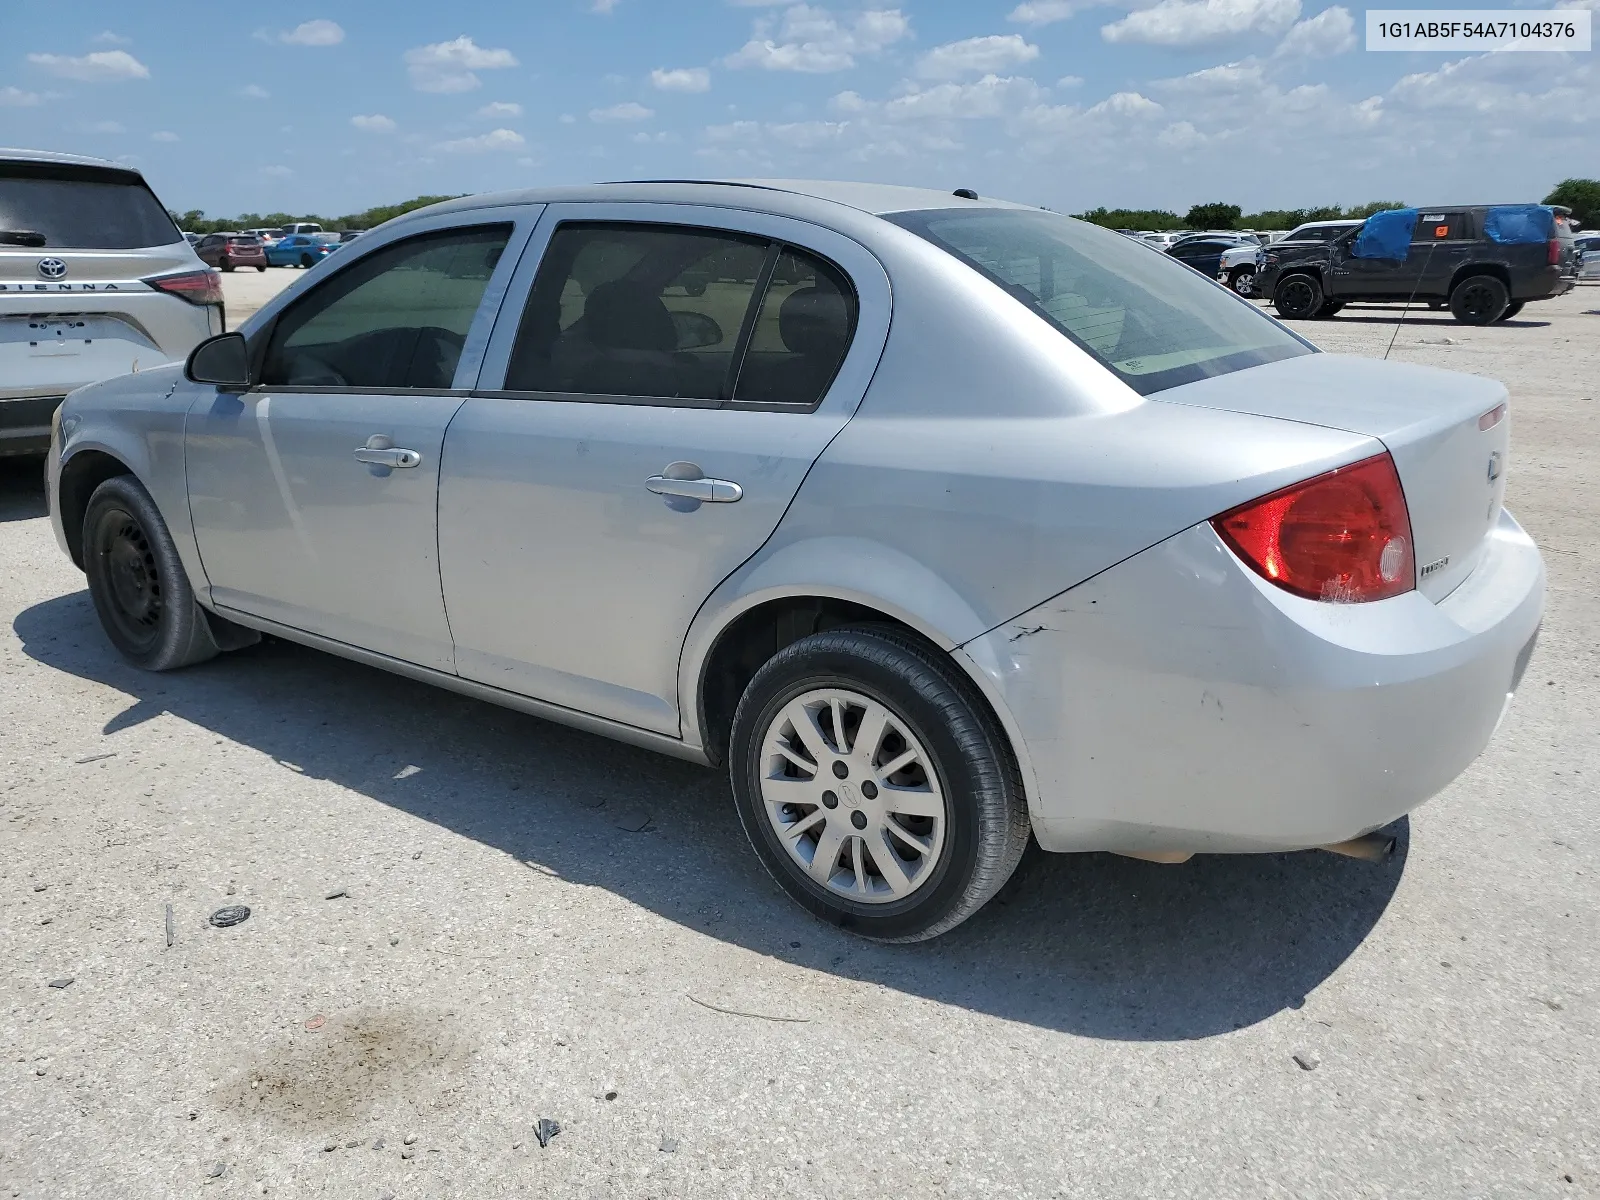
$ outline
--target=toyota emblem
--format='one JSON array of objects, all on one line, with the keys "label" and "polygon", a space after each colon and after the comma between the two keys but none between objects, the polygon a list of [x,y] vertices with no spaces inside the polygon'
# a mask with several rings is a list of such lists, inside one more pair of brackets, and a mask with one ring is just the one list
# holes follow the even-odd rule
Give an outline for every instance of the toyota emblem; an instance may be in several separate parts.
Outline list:
[{"label": "toyota emblem", "polygon": [[68,264],[59,258],[51,257],[39,260],[36,267],[38,275],[44,280],[59,280],[65,278],[68,272]]}]

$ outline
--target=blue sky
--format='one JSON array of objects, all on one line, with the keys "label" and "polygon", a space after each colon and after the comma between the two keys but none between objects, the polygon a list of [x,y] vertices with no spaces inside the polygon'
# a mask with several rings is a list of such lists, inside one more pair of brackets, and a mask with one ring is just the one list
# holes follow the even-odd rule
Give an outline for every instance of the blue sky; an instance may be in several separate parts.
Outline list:
[{"label": "blue sky", "polygon": [[[1600,73],[1593,54],[1369,54],[1360,48],[1365,10],[1306,0],[911,0],[795,5],[754,0],[456,0],[449,4],[334,2],[269,7],[283,17],[267,24],[198,4],[77,1],[70,5],[6,4],[0,54],[0,144],[65,150],[127,160],[142,168],[168,206],[228,216],[245,210],[341,213],[414,196],[601,179],[698,176],[794,176],[864,179],[958,187],[1073,211],[1093,205],[1184,208],[1197,201],[1229,200],[1250,209],[1391,198],[1417,203],[1536,199],[1566,175],[1600,176]],[[1568,7],[1597,8],[1600,0],[1559,0]]]}]

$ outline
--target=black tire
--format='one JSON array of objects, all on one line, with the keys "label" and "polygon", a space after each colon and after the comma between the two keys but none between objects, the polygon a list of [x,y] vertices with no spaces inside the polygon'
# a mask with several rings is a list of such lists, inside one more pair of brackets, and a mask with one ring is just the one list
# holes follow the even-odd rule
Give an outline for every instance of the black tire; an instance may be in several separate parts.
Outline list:
[{"label": "black tire", "polygon": [[1304,320],[1314,318],[1324,302],[1324,295],[1319,282],[1313,275],[1295,274],[1280,280],[1274,290],[1273,303],[1279,316],[1287,320]]},{"label": "black tire", "polygon": [[146,489],[130,474],[110,478],[97,487],[88,502],[83,525],[83,558],[91,597],[104,630],[116,649],[133,664],[156,672],[196,664],[220,652],[204,612],[196,601],[175,546],[155,504]]},{"label": "black tire", "polygon": [[1433,300],[1428,302],[1428,307],[1432,310],[1444,310],[1448,308],[1448,302],[1443,300]]},{"label": "black tire", "polygon": [[1330,319],[1338,314],[1346,304],[1344,302],[1325,299],[1314,315],[1314,319]]},{"label": "black tire", "polygon": [[1497,320],[1503,322],[1511,319],[1521,312],[1525,305],[1526,301],[1512,301]]},{"label": "black tire", "polygon": [[1238,295],[1249,298],[1253,298],[1255,294],[1254,282],[1255,278],[1255,272],[1253,268],[1237,268],[1229,275],[1229,285]]},{"label": "black tire", "polygon": [[222,256],[219,262],[220,270],[224,272],[232,272],[235,268],[233,262],[226,256]]},{"label": "black tire", "polygon": [[267,265],[257,265],[256,268],[258,271],[264,273],[267,269]]},{"label": "black tire", "polygon": [[[1029,841],[1030,824],[1019,772],[1002,730],[975,687],[940,652],[897,630],[873,627],[830,631],[806,637],[781,650],[757,672],[742,696],[734,718],[729,758],[732,789],[739,818],[762,864],[789,895],[818,918],[865,937],[883,942],[915,942],[943,934],[976,912],[1012,875]],[[907,895],[881,904],[852,900],[814,880],[781,843],[761,797],[762,749],[767,732],[789,702],[811,690],[841,687],[882,704],[922,744],[945,800],[945,835],[938,859],[927,867],[928,876]]]},{"label": "black tire", "polygon": [[303,269],[310,269],[314,264],[314,259],[308,253],[301,256],[300,264]]},{"label": "black tire", "polygon": [[1487,325],[1499,320],[1510,302],[1509,293],[1504,283],[1494,275],[1470,275],[1457,284],[1450,296],[1450,308],[1457,321],[1472,325]]}]

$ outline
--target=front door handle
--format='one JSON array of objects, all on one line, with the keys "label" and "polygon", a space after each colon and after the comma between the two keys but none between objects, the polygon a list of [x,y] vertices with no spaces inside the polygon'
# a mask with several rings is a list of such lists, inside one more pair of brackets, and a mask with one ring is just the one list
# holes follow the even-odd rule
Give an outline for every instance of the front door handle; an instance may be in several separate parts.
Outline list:
[{"label": "front door handle", "polygon": [[392,439],[386,435],[378,434],[370,437],[365,446],[355,449],[354,456],[356,460],[370,466],[384,468],[414,468],[420,465],[423,456],[415,450],[395,447]]},{"label": "front door handle", "polygon": [[698,465],[682,461],[669,464],[663,473],[648,477],[645,483],[647,490],[664,497],[669,507],[679,511],[692,511],[702,503],[731,503],[739,501],[744,493],[741,485],[735,482],[705,477]]}]

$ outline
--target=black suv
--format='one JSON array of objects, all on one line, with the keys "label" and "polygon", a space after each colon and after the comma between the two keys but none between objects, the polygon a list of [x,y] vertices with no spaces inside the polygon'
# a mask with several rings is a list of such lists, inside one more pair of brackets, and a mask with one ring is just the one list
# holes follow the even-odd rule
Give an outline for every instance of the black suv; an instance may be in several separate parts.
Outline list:
[{"label": "black suv", "polygon": [[1328,318],[1349,302],[1425,302],[1438,309],[1448,306],[1458,321],[1481,326],[1513,317],[1527,302],[1562,295],[1577,283],[1577,258],[1573,234],[1565,210],[1555,210],[1554,235],[1547,241],[1523,244],[1503,244],[1487,237],[1485,220],[1491,206],[1420,208],[1407,255],[1402,259],[1357,257],[1353,250],[1362,226],[1356,226],[1326,242],[1281,242],[1267,247],[1257,294],[1270,297],[1279,316],[1286,319]]}]

